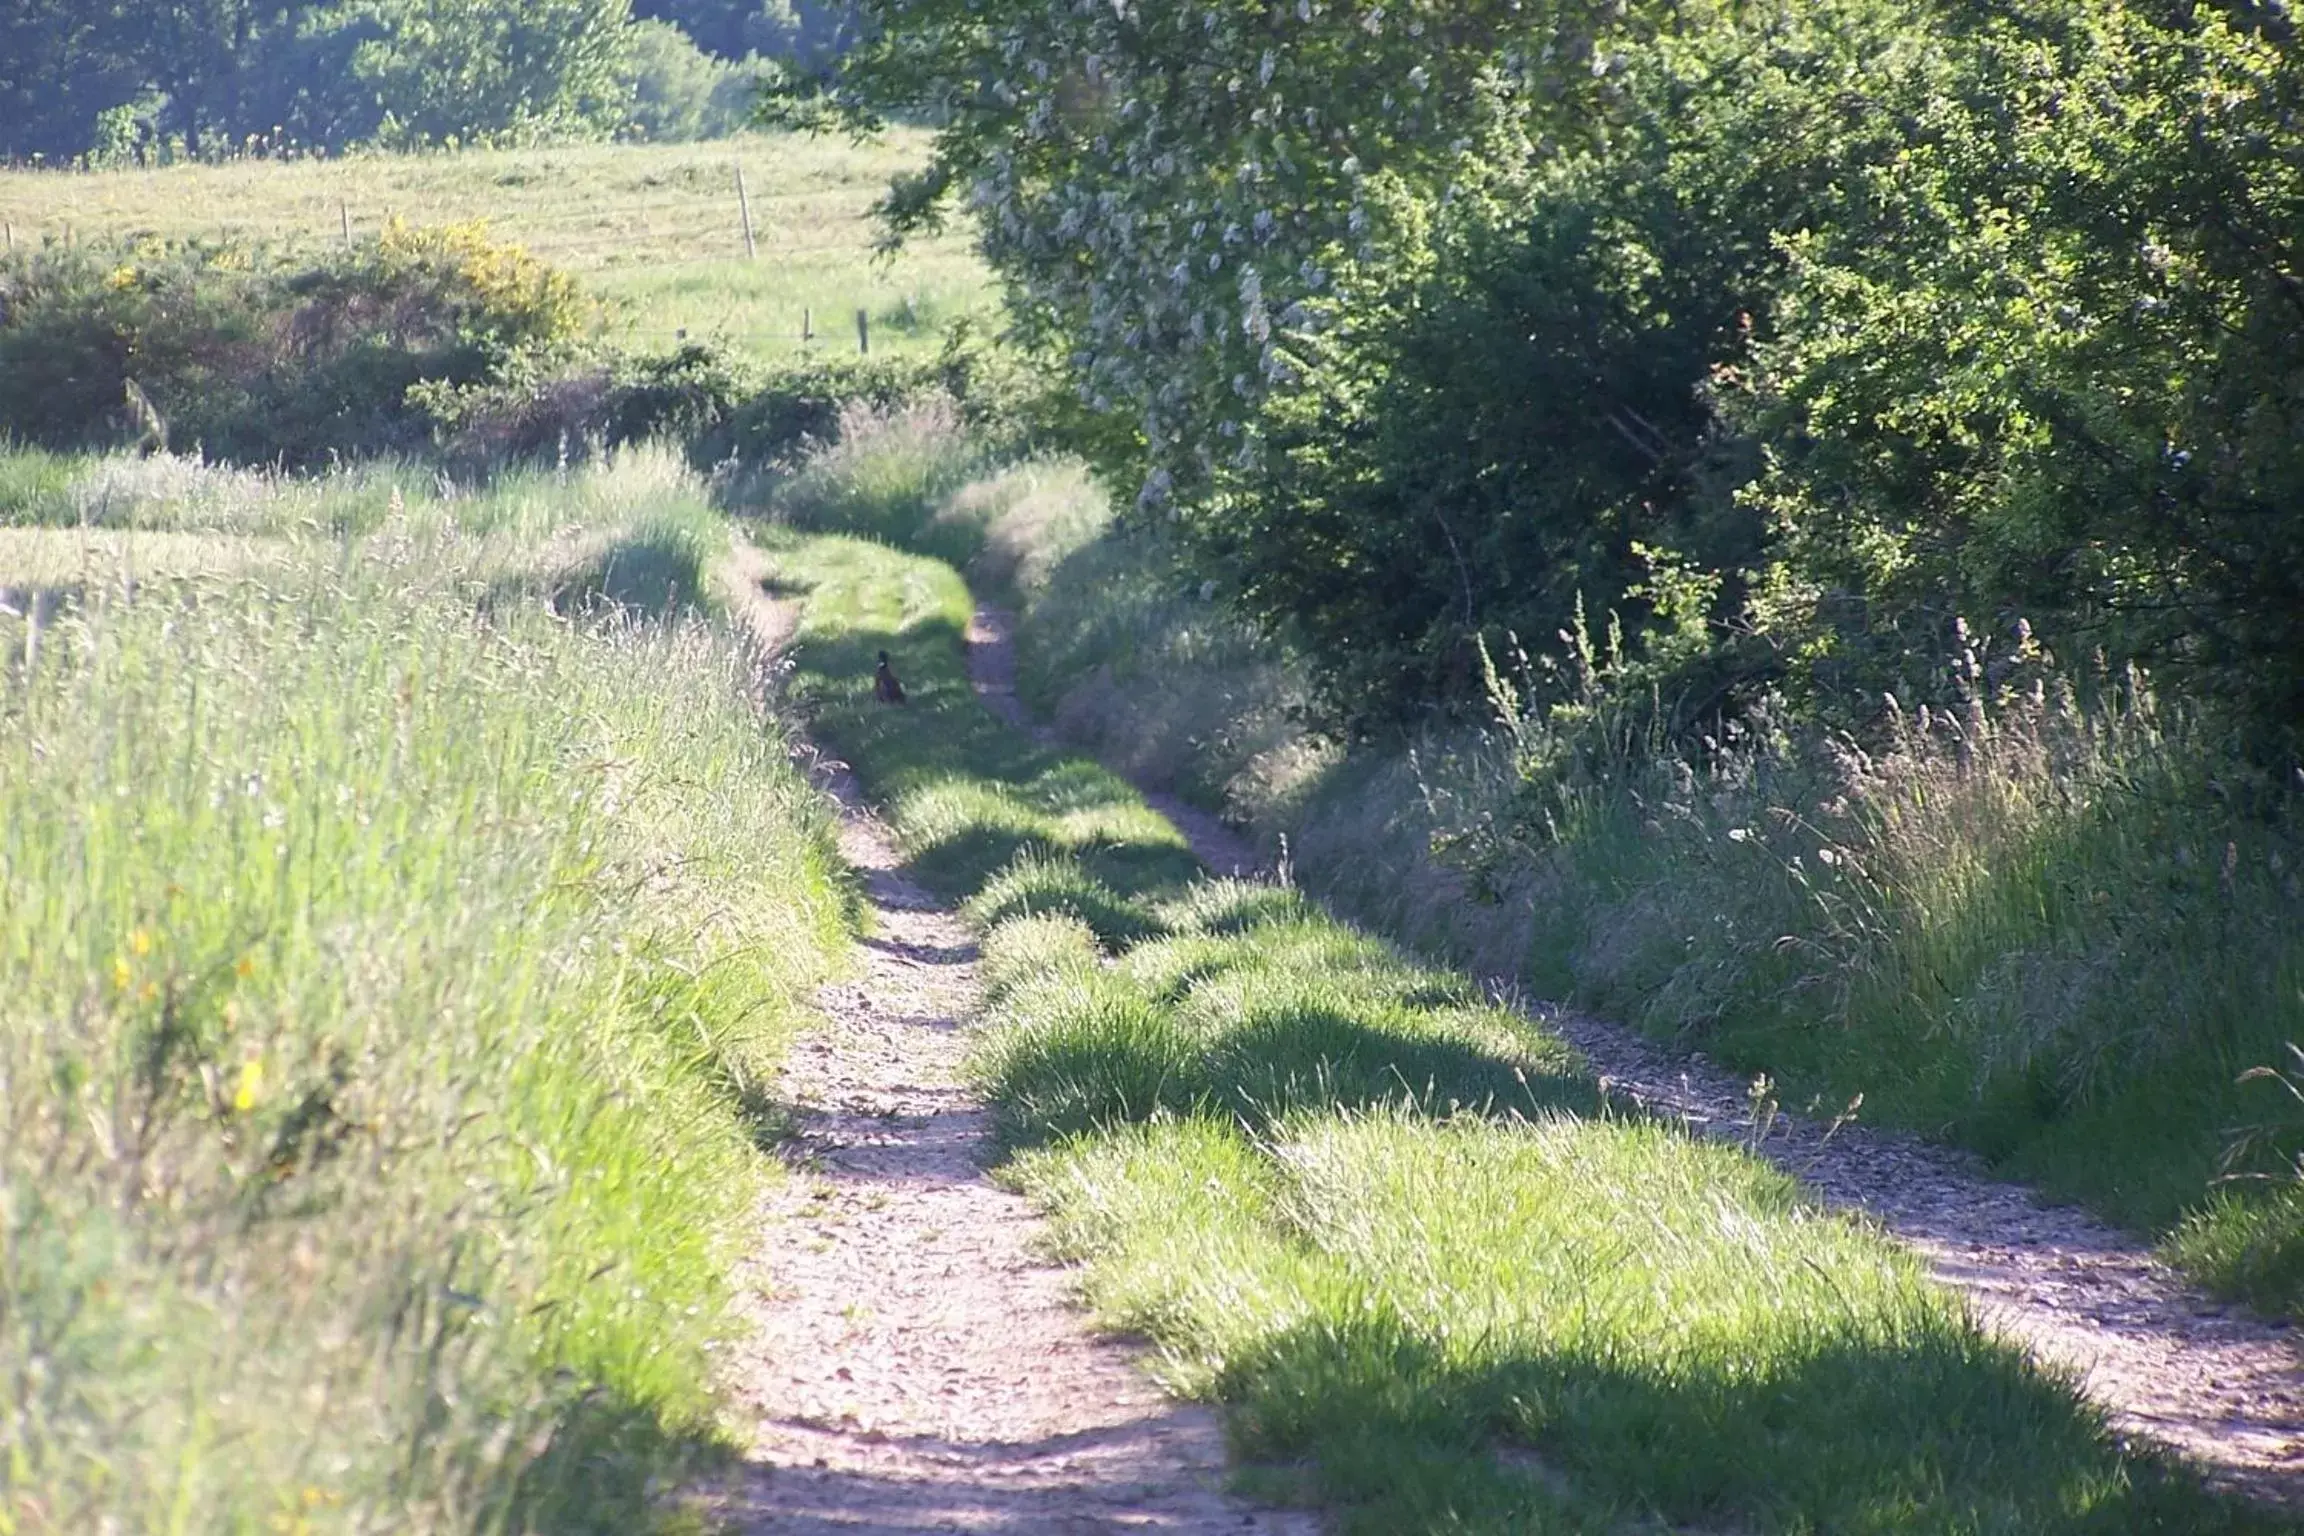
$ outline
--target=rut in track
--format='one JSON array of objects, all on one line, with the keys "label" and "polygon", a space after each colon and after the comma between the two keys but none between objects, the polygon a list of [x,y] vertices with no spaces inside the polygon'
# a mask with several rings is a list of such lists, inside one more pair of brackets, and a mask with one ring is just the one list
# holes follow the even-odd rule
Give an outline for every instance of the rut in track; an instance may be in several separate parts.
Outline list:
[{"label": "rut in track", "polygon": [[[1489,988],[1577,1045],[1616,1096],[1683,1120],[1694,1131],[1752,1147],[1801,1178],[1827,1202],[1871,1218],[1921,1256],[1937,1279],[1964,1293],[1979,1320],[2076,1378],[2121,1434],[2175,1449],[2219,1486],[2273,1504],[2304,1510],[2304,1358],[2294,1331],[2217,1302],[2190,1286],[2134,1239],[2071,1207],[2044,1205],[2021,1186],[1990,1178],[1977,1159],[1897,1133],[1754,1111],[1750,1082],[1696,1058],[1678,1057],[1627,1029],[1528,1000],[1507,979],[1491,978]],[[970,627],[970,666],[980,694],[1011,723],[1033,728],[1013,689],[1012,616],[984,608]],[[1211,814],[1148,791],[1213,870],[1254,875],[1262,866],[1254,848]]]},{"label": "rut in track", "polygon": [[[1214,1414],[1166,1400],[1124,1346],[1093,1336],[1069,1298],[1071,1275],[1036,1254],[1039,1226],[1027,1204],[985,1177],[989,1118],[959,1080],[966,1022],[976,999],[974,940],[962,921],[902,876],[896,849],[843,779],[841,850],[862,876],[873,916],[861,974],[822,993],[823,1026],[795,1045],[782,1087],[795,1119],[794,1174],[778,1198],[745,1282],[752,1336],[726,1365],[734,1394],[751,1424],[749,1456],[706,1501],[724,1524],[744,1533],[1120,1533],[1311,1533],[1307,1516],[1251,1508],[1222,1494],[1226,1448]],[[739,561],[730,582],[764,651],[774,652],[788,635],[791,615],[760,593],[756,570]]]}]

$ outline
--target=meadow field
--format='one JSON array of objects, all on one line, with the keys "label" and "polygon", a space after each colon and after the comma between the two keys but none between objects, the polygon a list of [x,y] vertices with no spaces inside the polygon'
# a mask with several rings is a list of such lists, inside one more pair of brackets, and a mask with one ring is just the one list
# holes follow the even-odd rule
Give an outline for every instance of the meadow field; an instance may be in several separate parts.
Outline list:
[{"label": "meadow field", "polygon": [[[725,340],[730,350],[774,363],[815,352],[856,353],[856,311],[868,312],[874,351],[895,354],[935,347],[952,320],[988,310],[990,280],[961,230],[918,241],[890,260],[876,259],[870,209],[895,174],[920,160],[925,136],[899,130],[871,144],[775,132],[696,144],[567,146],[401,156],[379,154],[87,172],[0,170],[0,219],[19,248],[62,242],[252,240],[291,252],[316,251],[373,235],[391,218],[422,226],[484,222],[491,237],[525,246],[609,302],[608,335],[643,349],[668,350],[681,338]],[[736,177],[743,168],[758,257],[747,257]],[[803,343],[803,319],[812,313],[816,340]]]}]

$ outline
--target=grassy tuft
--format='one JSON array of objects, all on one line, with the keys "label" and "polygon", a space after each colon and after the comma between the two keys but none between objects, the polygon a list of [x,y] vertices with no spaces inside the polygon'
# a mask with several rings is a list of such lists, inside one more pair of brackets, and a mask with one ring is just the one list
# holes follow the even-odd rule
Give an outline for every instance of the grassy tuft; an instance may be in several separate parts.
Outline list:
[{"label": "grassy tuft", "polygon": [[2208,1530],[2222,1523],[2180,1486],[2108,1455],[2101,1428],[2006,1346],[1985,1341],[1907,1260],[1847,1223],[1803,1209],[1794,1185],[1743,1156],[1663,1129],[1555,1116],[1524,1124],[1393,1112],[1298,1117],[1256,1140],[1215,1120],[1164,1121],[1024,1157],[1017,1176],[1056,1212],[1064,1251],[1091,1259],[1089,1295],[1113,1324],[1158,1338],[1174,1385],[1234,1403],[1233,1435],[1269,1488],[1303,1491],[1344,1507],[1346,1531],[1592,1531],[1656,1528],[1876,1531]]},{"label": "grassy tuft", "polygon": [[938,503],[968,482],[983,463],[949,399],[933,398],[884,407],[854,401],[842,409],[836,439],[805,459],[769,496],[771,514],[804,529],[842,532],[894,544],[935,543],[966,535],[937,519]]}]

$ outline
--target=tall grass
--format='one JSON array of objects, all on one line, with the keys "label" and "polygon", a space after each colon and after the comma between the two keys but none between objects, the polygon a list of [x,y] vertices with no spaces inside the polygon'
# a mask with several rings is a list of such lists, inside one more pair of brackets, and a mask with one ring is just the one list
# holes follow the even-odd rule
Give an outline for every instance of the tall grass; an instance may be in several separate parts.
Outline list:
[{"label": "tall grass", "polygon": [[817,447],[771,486],[765,499],[770,516],[812,530],[835,530],[899,545],[926,541],[963,558],[976,541],[975,529],[938,517],[943,500],[966,485],[983,466],[983,456],[963,428],[957,408],[947,398],[931,398],[885,407],[855,400],[842,408],[834,441]]},{"label": "tall grass", "polygon": [[564,601],[603,601],[659,612],[701,600],[701,573],[722,549],[727,531],[689,469],[667,445],[640,445],[616,450],[602,460],[573,468],[522,468],[467,487],[421,465],[381,459],[317,478],[224,466],[193,457],[62,457],[29,451],[0,455],[0,494],[12,480],[42,488],[12,504],[0,500],[0,530],[15,529],[7,544],[22,566],[0,575],[21,582],[32,566],[57,574],[78,558],[90,575],[136,574],[139,560],[159,572],[275,559],[288,543],[324,538],[427,538],[463,578]]},{"label": "tall grass", "polygon": [[[806,600],[796,660],[798,696],[887,813],[916,874],[959,895],[985,936],[985,1024],[973,1066],[1011,1156],[1004,1171],[1046,1205],[1103,1318],[1153,1340],[1173,1386],[1224,1403],[1257,1492],[1327,1507],[1341,1530],[1375,1532],[1677,1529],[2004,1532],[2255,1529],[2254,1516],[2203,1496],[2187,1476],[2123,1452],[2071,1390],[1980,1333],[1958,1304],[1874,1232],[1806,1205],[1796,1185],[1745,1154],[1613,1113],[1571,1049],[1472,986],[1340,925],[1286,887],[1206,880],[1169,826],[1109,772],[1002,725],[969,692],[960,640],[970,598],[951,567],[857,539],[764,534],[774,582]],[[902,710],[871,701],[872,659],[885,648],[914,696]]]},{"label": "tall grass", "polygon": [[1497,865],[1503,897],[1534,914],[1529,973],[1542,986],[1839,1103],[1861,1091],[1869,1113],[1960,1140],[2005,1170],[2150,1233],[2192,1229],[2175,1251],[2206,1279],[2277,1309],[2304,1300],[2304,1246],[2290,1202],[2261,1203],[2262,1187],[2224,1176],[2280,1172],[2299,1144],[2291,1129],[2234,1162],[2234,1129],[2282,1108],[2278,1094],[2239,1079],[2304,1037],[2304,919],[2295,872],[2304,849],[2284,808],[2256,814],[2223,797],[2217,778],[2228,758],[2212,728],[2126,678],[2085,708],[2069,692],[2008,690],[1952,711],[1891,711],[1872,747],[1758,730],[1693,762],[1657,761],[1609,775],[1563,773],[1550,746],[1526,772],[1515,805],[1531,840]]},{"label": "tall grass", "polygon": [[1106,493],[1078,460],[1048,457],[992,463],[956,413],[934,402],[891,411],[851,408],[836,445],[810,456],[776,486],[768,505],[793,526],[872,538],[960,566],[977,592],[1026,616],[1018,637],[1018,686],[1026,701],[1058,722],[1067,736],[1125,773],[1247,819],[1272,812],[1322,755],[1300,724],[1308,692],[1303,669],[1226,613],[1213,591],[1153,534],[1120,530]]},{"label": "tall grass", "polygon": [[605,617],[574,624],[497,588],[503,564],[444,508],[419,506],[359,544],[309,540],[256,579],[189,578],[127,600],[103,584],[40,625],[0,615],[0,1440],[0,1508],[11,1531],[637,1530],[652,1520],[655,1480],[713,1447],[711,1366],[732,1249],[750,1235],[767,1072],[807,990],[833,961],[846,917],[824,814],[749,693],[751,663],[705,624]]}]

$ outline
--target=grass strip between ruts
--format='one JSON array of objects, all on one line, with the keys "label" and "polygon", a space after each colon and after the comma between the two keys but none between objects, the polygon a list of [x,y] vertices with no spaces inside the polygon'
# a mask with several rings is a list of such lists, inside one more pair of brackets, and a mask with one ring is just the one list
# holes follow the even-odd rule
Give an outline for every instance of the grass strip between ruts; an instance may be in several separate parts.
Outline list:
[{"label": "grass strip between ruts", "polygon": [[[918,879],[965,902],[986,936],[986,1013],[975,1069],[996,1113],[1010,1177],[1049,1209],[1062,1251],[1086,1261],[1086,1294],[1103,1322],[1149,1337],[1174,1388],[1224,1403],[1252,1492],[1327,1507],[1343,1529],[1375,1532],[1671,1529],[1888,1532],[2237,1531],[2287,1527],[2203,1492],[2187,1472],[2123,1450],[2073,1390],[1982,1333],[1906,1254],[1857,1223],[1816,1209],[1795,1183],[1752,1157],[1607,1108],[1573,1052],[1528,1019],[1487,1004],[1464,978],[1415,966],[1284,890],[1205,878],[1177,833],[1112,773],[1007,728],[972,697],[963,657],[970,595],[950,567],[853,539],[764,533],[775,593],[804,603],[793,683],[819,734],[884,810]],[[871,667],[884,648],[912,696],[904,709],[873,702]]]}]

